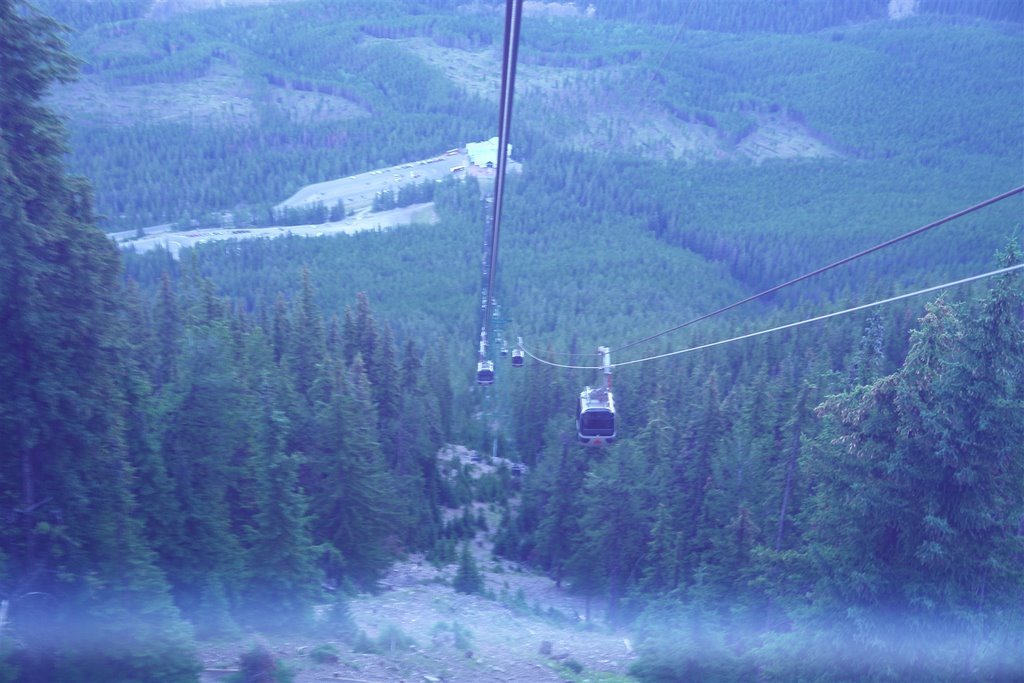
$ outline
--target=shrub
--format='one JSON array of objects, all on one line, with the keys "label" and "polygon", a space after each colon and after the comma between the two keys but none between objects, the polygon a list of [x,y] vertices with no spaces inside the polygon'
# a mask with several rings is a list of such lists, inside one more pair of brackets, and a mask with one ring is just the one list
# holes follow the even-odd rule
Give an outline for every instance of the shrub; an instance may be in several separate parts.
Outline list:
[{"label": "shrub", "polygon": [[456,648],[462,650],[470,650],[472,643],[472,634],[470,630],[462,625],[458,622],[454,622],[452,628],[455,639],[454,643]]},{"label": "shrub", "polygon": [[447,622],[441,621],[433,626],[431,633],[434,635],[450,631],[453,635],[453,643],[456,648],[462,650],[470,650],[472,643],[472,632],[467,628],[458,622],[453,622],[450,626]]},{"label": "shrub", "polygon": [[376,642],[369,638],[365,632],[359,629],[355,637],[352,646],[354,651],[358,653],[369,654],[383,654]]},{"label": "shrub", "polygon": [[295,674],[280,662],[276,660],[265,645],[259,643],[240,656],[240,671],[234,679],[238,683],[292,683]]},{"label": "shrub", "polygon": [[456,549],[458,544],[454,538],[438,538],[431,549],[426,554],[427,560],[437,567],[442,567],[456,561],[457,557]]},{"label": "shrub", "polygon": [[322,644],[315,647],[310,651],[309,655],[312,660],[319,663],[334,663],[338,662],[339,658],[337,649],[333,645],[327,644]]},{"label": "shrub", "polygon": [[350,611],[348,596],[340,589],[335,592],[333,602],[326,613],[324,622],[327,631],[342,638],[347,641],[356,636],[357,628]]},{"label": "shrub", "polygon": [[388,624],[380,634],[377,639],[378,651],[385,652],[394,652],[398,650],[406,650],[410,649],[416,645],[415,640],[410,636],[406,634],[398,627],[392,624]]},{"label": "shrub", "polygon": [[465,544],[460,559],[459,569],[453,583],[454,589],[458,592],[469,594],[478,594],[482,592],[483,588],[483,579],[469,550],[468,544]]}]

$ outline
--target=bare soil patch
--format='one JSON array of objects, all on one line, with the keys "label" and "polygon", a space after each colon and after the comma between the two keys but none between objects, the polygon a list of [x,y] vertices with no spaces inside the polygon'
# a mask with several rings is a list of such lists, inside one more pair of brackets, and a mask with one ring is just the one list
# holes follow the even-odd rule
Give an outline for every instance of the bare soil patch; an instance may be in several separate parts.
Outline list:
[{"label": "bare soil patch", "polygon": [[593,98],[566,91],[562,96],[580,101],[575,110],[583,112],[563,138],[570,147],[586,150],[627,152],[646,158],[660,160],[679,160],[688,162],[749,160],[758,163],[770,159],[820,158],[842,156],[803,125],[781,114],[755,114],[756,124],[752,131],[733,145],[716,127],[697,121],[685,121],[667,112],[651,108],[628,109],[603,106]]},{"label": "bare soil patch", "polygon": [[808,158],[837,157],[841,155],[821,141],[806,127],[781,115],[760,116],[758,128],[738,143],[735,153],[749,158],[756,162],[776,158]]},{"label": "bare soil patch", "polygon": [[343,120],[369,115],[363,107],[343,97],[282,87],[258,88],[248,81],[241,67],[223,60],[214,60],[205,75],[184,82],[119,85],[111,83],[102,75],[86,75],[76,81],[55,89],[52,99],[54,106],[68,115],[110,125],[126,125],[157,122],[182,122],[200,125],[253,125],[259,123],[261,109],[268,108],[284,112],[296,123]]},{"label": "bare soil patch", "polygon": [[248,124],[256,121],[256,111],[240,68],[225,62],[216,61],[205,76],[180,83],[158,83],[134,85],[117,85],[109,83],[102,75],[87,75],[54,91],[53,102],[58,109],[76,118],[86,118],[99,123],[120,125],[153,122],[171,122],[182,121],[206,124]]},{"label": "bare soil patch", "polygon": [[[428,64],[441,70],[449,80],[469,93],[497,102],[500,95],[501,61],[501,45],[472,50],[440,46],[429,38],[405,38],[388,41],[405,48]],[[522,92],[522,96],[529,97],[537,93],[551,93],[570,83],[580,82],[587,74],[617,73],[621,67],[611,66],[589,69],[525,64],[521,62],[517,65],[516,80],[517,93]]]},{"label": "bare soil patch", "polygon": [[300,1],[298,0],[153,0],[146,16],[154,18],[163,18],[177,14],[226,7],[254,6],[261,6]]}]

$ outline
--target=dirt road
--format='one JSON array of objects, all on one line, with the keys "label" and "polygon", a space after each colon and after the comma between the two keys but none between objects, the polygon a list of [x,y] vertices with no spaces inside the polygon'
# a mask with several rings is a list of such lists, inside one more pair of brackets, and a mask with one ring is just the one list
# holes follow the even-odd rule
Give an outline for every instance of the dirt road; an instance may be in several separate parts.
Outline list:
[{"label": "dirt road", "polygon": [[141,253],[160,247],[167,248],[176,259],[181,249],[205,243],[225,240],[281,237],[289,234],[301,236],[322,236],[336,234],[348,234],[369,230],[386,229],[409,224],[432,224],[439,221],[432,202],[375,213],[367,211],[340,221],[297,226],[256,228],[218,228],[149,234],[136,240],[133,233],[117,233],[125,237],[117,240],[122,249],[132,248]]}]

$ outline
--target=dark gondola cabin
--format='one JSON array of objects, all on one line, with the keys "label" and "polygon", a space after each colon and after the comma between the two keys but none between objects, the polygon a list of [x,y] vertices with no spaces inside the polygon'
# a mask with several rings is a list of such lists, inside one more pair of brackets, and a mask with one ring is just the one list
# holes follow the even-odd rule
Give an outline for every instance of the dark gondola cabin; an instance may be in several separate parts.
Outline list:
[{"label": "dark gondola cabin", "polygon": [[513,367],[522,367],[524,360],[524,355],[522,350],[513,348],[511,352],[511,361]]},{"label": "dark gondola cabin", "polygon": [[477,382],[481,385],[489,385],[494,383],[494,365],[493,361],[485,360],[487,361],[479,361],[477,368]]},{"label": "dark gondola cabin", "polygon": [[579,443],[588,446],[595,446],[614,443],[616,435],[614,399],[612,393],[608,389],[587,387],[580,393],[577,406],[576,423]]}]

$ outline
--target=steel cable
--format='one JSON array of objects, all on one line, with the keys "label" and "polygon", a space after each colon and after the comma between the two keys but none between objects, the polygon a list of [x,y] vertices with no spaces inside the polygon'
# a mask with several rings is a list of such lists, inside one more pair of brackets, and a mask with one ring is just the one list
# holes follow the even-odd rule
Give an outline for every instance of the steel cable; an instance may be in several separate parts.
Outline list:
[{"label": "steel cable", "polygon": [[[1007,267],[903,294],[842,310],[730,338],[651,356],[618,363],[612,363],[612,367],[618,367],[646,362],[697,351],[793,328],[868,309],[902,300],[973,282],[983,279],[1016,271],[1024,267],[1024,263]],[[520,337],[520,347],[526,355],[537,361],[550,366],[568,369],[599,370],[604,366],[580,366],[555,363],[539,357],[525,347]]]}]

